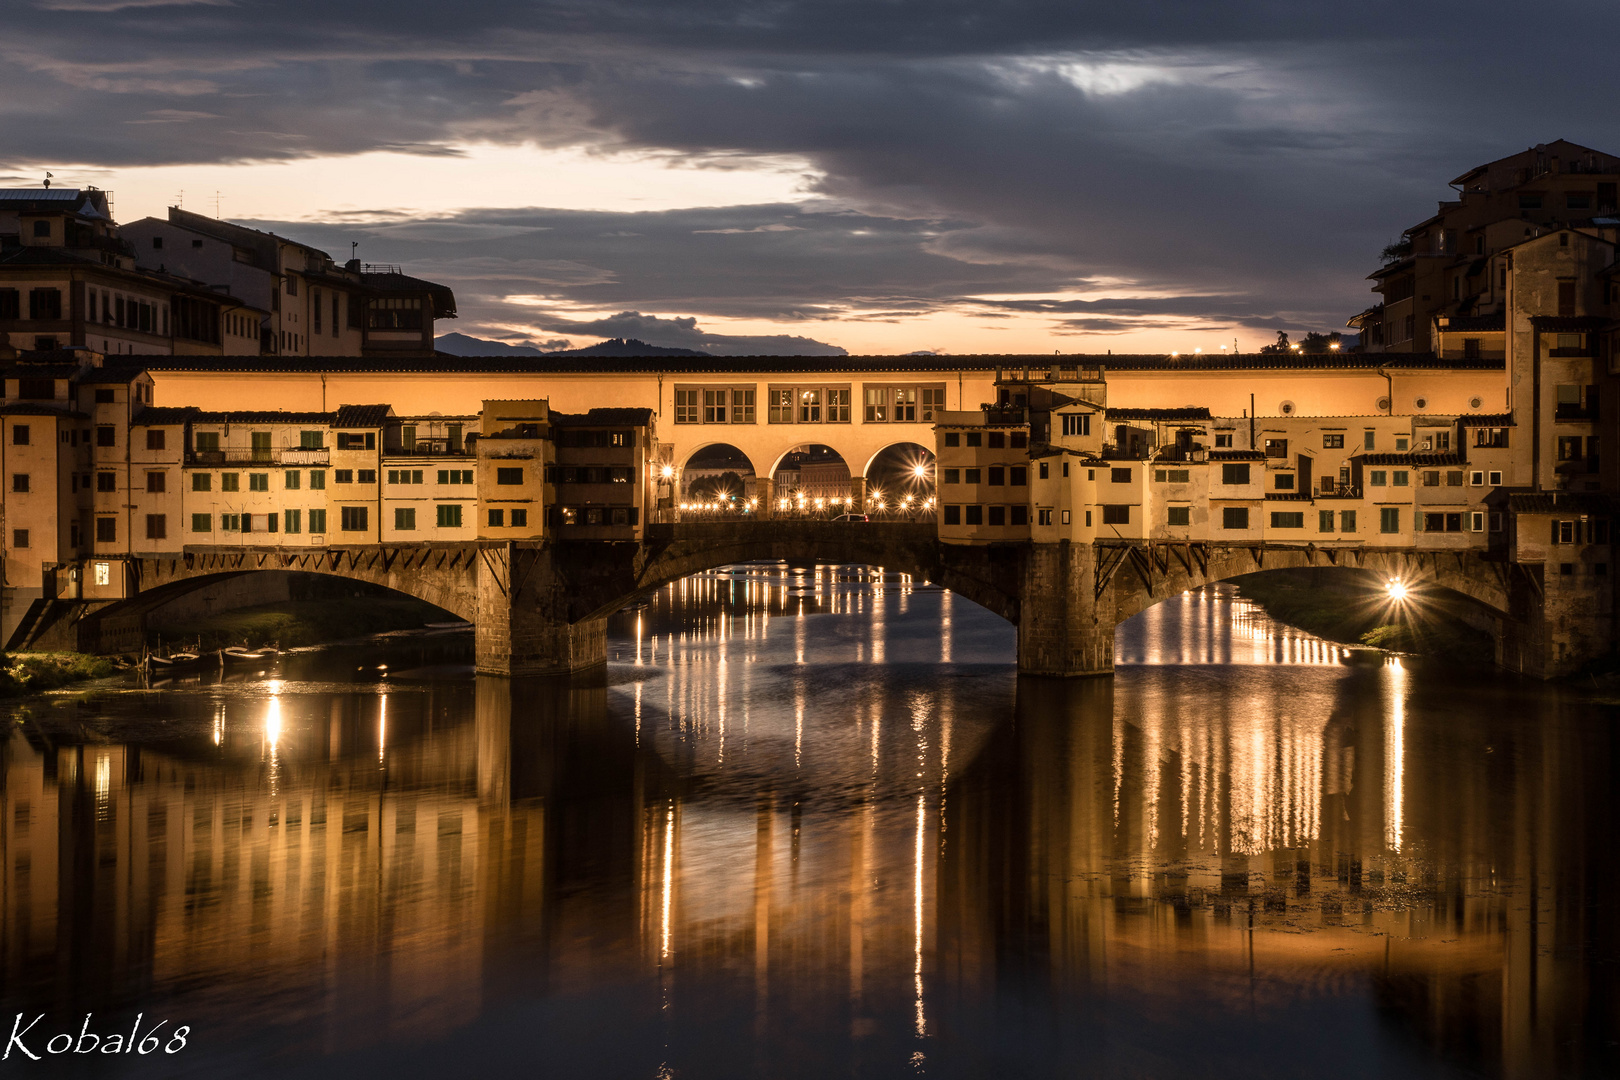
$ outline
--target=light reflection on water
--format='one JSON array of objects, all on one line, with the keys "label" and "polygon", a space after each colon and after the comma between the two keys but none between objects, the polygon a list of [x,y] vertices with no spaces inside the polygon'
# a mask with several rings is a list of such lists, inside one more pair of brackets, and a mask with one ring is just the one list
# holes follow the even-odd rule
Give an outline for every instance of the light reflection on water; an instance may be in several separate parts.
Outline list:
[{"label": "light reflection on water", "polygon": [[287,661],[274,679],[28,703],[4,746],[4,1008],[63,1017],[169,1015],[199,1032],[187,1055],[125,1069],[159,1075],[949,1076],[1268,1076],[1607,1075],[1617,1063],[1609,1037],[1617,948],[1607,856],[1613,712],[1555,689],[1490,679],[1460,681],[1399,662],[1357,667],[1335,647],[1273,623],[1220,587],[1162,603],[1120,629],[1115,680],[1017,680],[1011,627],[959,597],[871,568],[749,565],[686,579],[617,618],[606,684],[472,679],[461,656],[389,656],[396,678],[377,679],[375,655],[313,654]]}]

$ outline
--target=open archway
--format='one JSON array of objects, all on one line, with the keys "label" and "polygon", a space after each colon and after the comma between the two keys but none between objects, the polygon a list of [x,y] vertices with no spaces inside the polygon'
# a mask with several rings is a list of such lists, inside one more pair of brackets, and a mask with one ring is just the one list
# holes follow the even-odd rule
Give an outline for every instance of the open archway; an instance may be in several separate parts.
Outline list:
[{"label": "open archway", "polygon": [[890,444],[872,455],[866,463],[864,471],[868,498],[868,512],[883,516],[896,516],[908,519],[932,519],[937,502],[935,457],[930,449],[918,443],[905,442]]},{"label": "open archway", "polygon": [[[668,500],[686,517],[727,517],[750,513],[756,506],[760,494],[756,470],[750,457],[735,445],[715,441],[695,449],[670,479]],[[660,500],[664,502],[664,492],[660,491]]]},{"label": "open archway", "polygon": [[775,514],[798,517],[825,518],[860,512],[863,496],[858,479],[852,475],[850,464],[838,451],[824,444],[806,443],[789,449],[778,458],[772,474]]}]

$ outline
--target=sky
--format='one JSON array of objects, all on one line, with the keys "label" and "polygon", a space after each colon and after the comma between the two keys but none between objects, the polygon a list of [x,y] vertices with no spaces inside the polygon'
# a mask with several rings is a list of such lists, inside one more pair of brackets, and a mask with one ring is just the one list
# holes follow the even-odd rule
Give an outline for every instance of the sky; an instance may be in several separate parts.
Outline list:
[{"label": "sky", "polygon": [[1372,302],[1366,279],[1383,247],[1426,216],[1466,168],[1558,137],[1620,153],[1615,68],[1608,55],[1620,8],[1595,1],[1445,3],[1168,0],[620,0],[255,2],[251,0],[0,0],[0,186],[93,184],[112,191],[119,220],[164,214],[170,204],[273,230],[347,257],[392,264],[455,288],[461,318],[439,329],[553,349],[619,336],[719,353],[1025,353],[1253,349],[1285,332],[1332,331]]}]

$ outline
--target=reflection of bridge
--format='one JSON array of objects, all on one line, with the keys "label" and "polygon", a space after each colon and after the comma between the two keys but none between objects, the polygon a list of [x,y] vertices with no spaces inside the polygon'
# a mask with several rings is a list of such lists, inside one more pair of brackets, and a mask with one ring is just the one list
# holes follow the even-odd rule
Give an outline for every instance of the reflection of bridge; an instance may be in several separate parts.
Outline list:
[{"label": "reflection of bridge", "polygon": [[1130,542],[967,545],[940,543],[933,523],[763,520],[650,526],[641,542],[486,543],[364,546],[308,550],[277,548],[194,549],[178,556],[142,558],[134,562],[137,597],[106,607],[81,623],[81,646],[102,651],[139,647],[145,612],[172,598],[222,579],[262,571],[307,572],[364,581],[416,597],[476,623],[478,670],[498,674],[529,675],[581,670],[605,662],[605,620],[632,598],[692,574],[723,565],[757,560],[875,565],[934,582],[993,611],[1019,626],[1019,666],[1026,674],[1100,674],[1112,671],[1114,630],[1118,623],[1158,601],[1202,584],[1268,569],[1309,566],[1371,570],[1415,584],[1428,583],[1464,594],[1505,622],[1516,600],[1504,567],[1469,551],[1327,550],[1308,545]]}]

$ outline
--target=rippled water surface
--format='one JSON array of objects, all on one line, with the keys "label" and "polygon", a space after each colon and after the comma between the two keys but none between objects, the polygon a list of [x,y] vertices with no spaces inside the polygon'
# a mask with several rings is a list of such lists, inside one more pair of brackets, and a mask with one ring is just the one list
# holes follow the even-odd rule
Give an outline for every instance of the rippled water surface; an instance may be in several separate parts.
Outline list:
[{"label": "rippled water surface", "polygon": [[[1275,623],[1221,586],[1167,601],[1120,628],[1113,680],[1018,680],[1012,627],[956,596],[867,568],[747,565],[690,578],[615,619],[606,680],[513,682],[471,676],[469,640],[452,636],[294,655],[262,673],[32,700],[16,706],[3,754],[3,1017],[45,1017],[25,1040],[48,1075],[715,1077],[1591,1077],[1620,1075],[1620,984],[1613,861],[1615,710],[1576,690],[1374,662]],[[45,1054],[51,1035],[126,1031],[190,1027],[177,1054]]]}]

